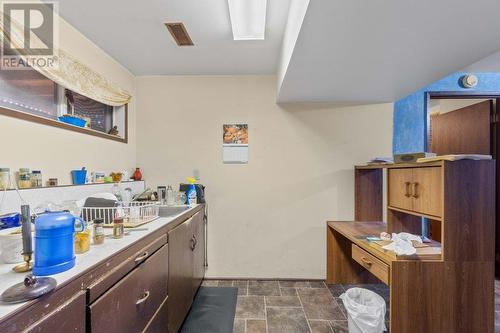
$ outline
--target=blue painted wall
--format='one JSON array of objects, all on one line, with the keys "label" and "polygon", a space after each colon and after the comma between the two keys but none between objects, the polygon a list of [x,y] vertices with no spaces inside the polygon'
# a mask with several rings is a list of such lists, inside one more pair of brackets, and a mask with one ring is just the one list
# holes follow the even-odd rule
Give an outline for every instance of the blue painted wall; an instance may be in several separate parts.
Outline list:
[{"label": "blue painted wall", "polygon": [[478,85],[470,89],[463,88],[460,84],[460,79],[465,73],[461,72],[457,72],[438,81],[396,102],[394,106],[393,129],[393,153],[407,153],[424,151],[426,147],[427,108],[426,97],[426,92],[444,92],[467,91],[490,92],[500,92],[500,73],[474,73],[478,78]]}]

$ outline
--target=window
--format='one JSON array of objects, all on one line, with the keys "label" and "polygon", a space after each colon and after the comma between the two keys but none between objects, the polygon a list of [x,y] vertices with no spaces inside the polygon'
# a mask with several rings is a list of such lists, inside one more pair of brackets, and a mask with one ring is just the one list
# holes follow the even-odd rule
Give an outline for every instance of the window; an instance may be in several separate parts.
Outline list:
[{"label": "window", "polygon": [[[123,142],[127,142],[127,106],[114,107],[99,102],[58,85],[33,69],[27,70],[0,70],[0,113],[5,115],[53,126]],[[58,119],[63,116],[70,116],[80,118],[86,122],[84,128],[65,123]]]},{"label": "window", "polygon": [[66,102],[68,113],[84,119],[87,121],[87,127],[91,128],[95,130],[107,133],[111,130],[113,123],[112,119],[113,107],[93,100],[89,98],[69,90],[65,89]]},{"label": "window", "polygon": [[34,70],[0,70],[0,106],[2,107],[56,120],[58,115],[56,97],[56,84],[39,73]]}]

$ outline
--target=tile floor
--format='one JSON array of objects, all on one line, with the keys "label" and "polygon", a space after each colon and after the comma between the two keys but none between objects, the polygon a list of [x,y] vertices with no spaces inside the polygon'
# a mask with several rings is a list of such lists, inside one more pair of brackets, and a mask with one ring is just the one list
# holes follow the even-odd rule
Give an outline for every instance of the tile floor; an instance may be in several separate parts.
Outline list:
[{"label": "tile floor", "polygon": [[[338,297],[348,288],[353,286],[339,285],[333,285],[327,286],[323,281],[282,281],[206,280],[202,284],[206,286],[233,287],[238,287],[238,298],[234,328],[234,333],[347,333],[347,318],[342,302]],[[380,285],[361,285],[359,286],[375,291],[385,299],[388,304],[389,298],[389,288],[381,283]]]},{"label": "tile floor", "polygon": [[[234,329],[234,333],[347,333],[347,327],[346,314],[342,302],[338,297],[347,289],[356,285],[327,285],[320,281],[286,281],[204,280],[203,285],[217,287],[238,287],[238,299]],[[495,332],[500,333],[500,280],[495,280]],[[378,285],[357,285],[376,292],[386,300],[389,310],[389,288],[382,284]],[[386,317],[388,321],[389,312]]]}]

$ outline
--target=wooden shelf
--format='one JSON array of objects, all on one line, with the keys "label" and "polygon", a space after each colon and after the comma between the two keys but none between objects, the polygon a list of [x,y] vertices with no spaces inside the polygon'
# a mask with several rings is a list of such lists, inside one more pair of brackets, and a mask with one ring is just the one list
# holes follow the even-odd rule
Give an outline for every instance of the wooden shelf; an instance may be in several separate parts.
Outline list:
[{"label": "wooden shelf", "polygon": [[[24,188],[18,189],[19,191],[36,190],[44,189],[59,188],[69,187],[84,186],[102,185],[113,184],[113,182],[106,183],[102,182],[104,183],[89,183],[77,185],[71,184],[60,185],[54,186],[48,186],[36,187]],[[138,182],[145,182],[145,180],[135,181],[136,180],[131,180],[129,181],[121,181],[120,184],[126,184]],[[4,190],[0,190],[0,193],[4,191],[15,191],[16,189],[12,188]]]},{"label": "wooden shelf", "polygon": [[442,221],[442,219],[441,217],[425,214],[420,213],[408,210],[398,208],[390,206],[387,206],[387,208],[391,210],[396,211],[403,213],[409,214],[414,216],[426,218],[431,219],[437,221]]},{"label": "wooden shelf", "polygon": [[355,166],[355,169],[360,170],[380,169],[401,168],[427,167],[440,166],[442,166],[444,161],[435,161],[437,162],[417,163],[401,163],[383,164],[361,165]]}]

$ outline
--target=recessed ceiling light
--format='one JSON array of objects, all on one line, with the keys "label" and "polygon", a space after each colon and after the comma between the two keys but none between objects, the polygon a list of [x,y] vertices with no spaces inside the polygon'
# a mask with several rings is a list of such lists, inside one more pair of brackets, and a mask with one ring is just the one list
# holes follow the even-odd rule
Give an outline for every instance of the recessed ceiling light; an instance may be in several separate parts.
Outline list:
[{"label": "recessed ceiling light", "polygon": [[266,12],[267,0],[228,0],[230,16],[234,40],[265,40],[265,34]]}]

